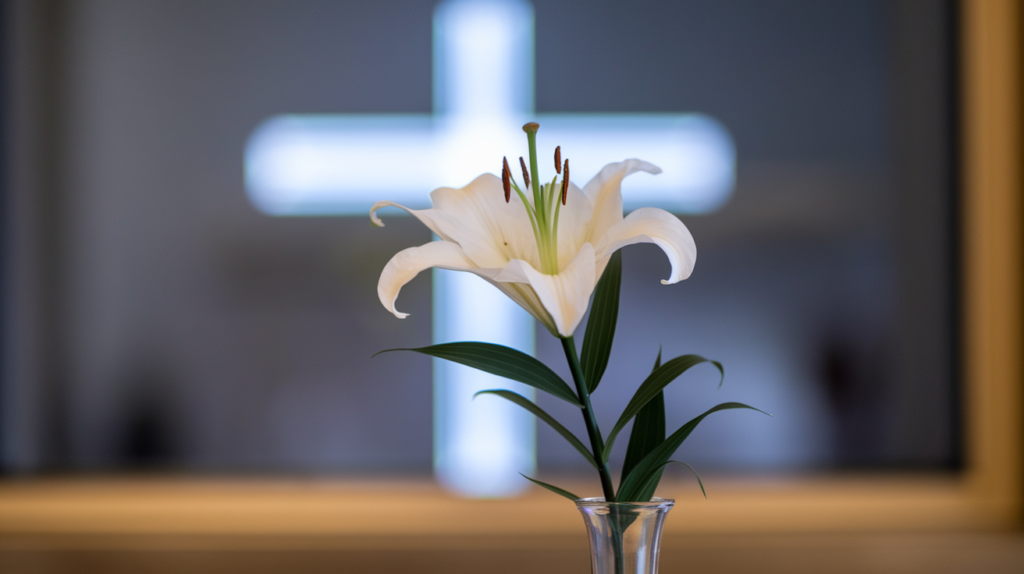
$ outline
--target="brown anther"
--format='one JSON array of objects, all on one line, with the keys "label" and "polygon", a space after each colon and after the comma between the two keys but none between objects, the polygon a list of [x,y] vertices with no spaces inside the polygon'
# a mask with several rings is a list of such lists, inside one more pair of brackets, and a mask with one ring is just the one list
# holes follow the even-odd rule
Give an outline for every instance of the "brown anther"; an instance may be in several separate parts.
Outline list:
[{"label": "brown anther", "polygon": [[563,179],[561,192],[562,196],[561,199],[564,206],[567,200],[567,195],[569,180],[569,163],[567,158],[564,163],[564,167],[562,171],[563,175]]},{"label": "brown anther", "polygon": [[531,122],[524,125],[522,129],[528,133],[533,132],[537,132],[539,128],[539,123]]},{"label": "brown anther", "polygon": [[506,203],[510,203],[511,192],[510,171],[506,156],[503,158],[502,181]]},{"label": "brown anther", "polygon": [[520,156],[520,162],[523,174],[525,185],[526,187],[530,187],[530,181],[529,172],[525,163],[524,159]]},{"label": "brown anther", "polygon": [[556,146],[554,154],[554,161],[556,172],[561,175],[562,172],[560,146]]}]

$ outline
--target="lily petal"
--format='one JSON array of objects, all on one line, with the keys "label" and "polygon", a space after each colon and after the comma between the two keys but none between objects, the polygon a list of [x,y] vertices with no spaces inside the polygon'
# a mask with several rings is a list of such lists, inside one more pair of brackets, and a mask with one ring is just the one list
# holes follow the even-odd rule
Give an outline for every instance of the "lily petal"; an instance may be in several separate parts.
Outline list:
[{"label": "lily petal", "polygon": [[442,231],[438,219],[438,214],[434,209],[420,210],[414,210],[397,203],[389,201],[377,201],[372,206],[370,212],[370,216],[372,224],[377,227],[384,227],[384,223],[376,214],[377,211],[385,207],[395,207],[403,210],[414,216],[426,226],[434,233],[446,241],[452,241],[450,237]]},{"label": "lily petal", "polygon": [[627,245],[644,242],[657,244],[667,255],[671,265],[671,277],[667,280],[662,280],[662,284],[672,284],[687,278],[692,272],[696,258],[696,247],[691,234],[684,224],[675,216],[661,209],[655,208],[641,208],[634,211],[613,227],[598,241],[596,258],[602,271],[607,263],[607,259],[615,251]]},{"label": "lily petal", "polygon": [[589,306],[589,300],[596,283],[596,264],[595,251],[591,243],[585,243],[571,263],[557,275],[542,274],[524,261],[518,260],[511,261],[494,280],[498,282],[526,283],[530,285],[555,324],[553,330],[551,325],[546,325],[556,336],[567,337],[574,333]]},{"label": "lily petal", "polygon": [[[527,282],[499,282],[493,279],[501,272],[491,274],[491,270],[480,270],[473,272],[486,280],[500,290],[534,317],[552,333],[557,332],[557,328],[552,317],[547,311],[537,294]],[[513,260],[509,265],[518,265],[517,262],[526,263],[521,260]]]},{"label": "lily petal", "polygon": [[659,174],[662,170],[650,163],[637,159],[628,159],[624,161],[608,164],[584,186],[583,191],[590,200],[593,207],[593,216],[590,228],[589,241],[594,242],[604,235],[611,227],[623,219],[623,207],[621,193],[621,182],[625,177],[638,171],[643,171],[653,174]]},{"label": "lily petal", "polygon": [[439,188],[430,193],[435,212],[440,212],[436,218],[437,224],[451,240],[459,244],[476,266],[483,268],[502,268],[512,259],[524,259],[539,265],[536,242],[530,220],[518,194],[512,194],[510,202],[506,203],[500,179],[491,174],[483,174],[461,189]]},{"label": "lily petal", "polygon": [[558,263],[559,269],[563,269],[572,261],[583,244],[591,240],[589,235],[590,227],[590,222],[593,216],[593,209],[588,198],[577,186],[570,181],[567,192],[567,201],[559,210],[558,235]]},{"label": "lily petal", "polygon": [[381,274],[378,284],[378,297],[385,308],[399,318],[405,318],[409,314],[396,311],[395,302],[402,287],[422,271],[432,267],[465,271],[472,270],[476,267],[457,244],[445,241],[433,241],[424,245],[405,249],[397,253],[387,264]]}]

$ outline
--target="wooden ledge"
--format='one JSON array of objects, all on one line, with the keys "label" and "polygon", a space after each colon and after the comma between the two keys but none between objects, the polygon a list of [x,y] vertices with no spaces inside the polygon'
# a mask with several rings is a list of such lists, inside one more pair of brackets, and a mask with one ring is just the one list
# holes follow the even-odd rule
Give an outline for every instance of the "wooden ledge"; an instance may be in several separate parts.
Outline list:
[{"label": "wooden ledge", "polygon": [[[517,545],[544,546],[549,541],[582,536],[580,517],[571,503],[540,489],[511,500],[468,500],[453,496],[427,480],[199,479],[114,477],[86,479],[51,479],[0,482],[0,538],[10,541],[41,537],[74,544],[164,538],[216,545],[243,538],[274,539],[284,544],[321,539],[332,545],[415,547],[427,540],[431,546],[480,547],[515,540]],[[811,477],[764,480],[709,477],[709,500],[704,500],[691,482],[667,482],[660,494],[678,501],[666,524],[666,532],[692,535],[833,533],[842,534],[885,531],[928,532],[1011,529],[1015,522],[1014,502],[978,497],[965,481],[953,476],[882,476],[878,477]],[[579,484],[579,491],[593,490]]]}]

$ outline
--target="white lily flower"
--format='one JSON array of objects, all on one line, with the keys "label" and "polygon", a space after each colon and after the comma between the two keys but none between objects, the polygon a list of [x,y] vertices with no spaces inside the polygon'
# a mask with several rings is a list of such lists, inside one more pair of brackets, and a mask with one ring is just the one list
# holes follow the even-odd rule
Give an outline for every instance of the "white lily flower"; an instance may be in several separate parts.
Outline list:
[{"label": "white lily flower", "polygon": [[[588,309],[590,298],[610,256],[618,249],[634,243],[655,243],[666,253],[671,265],[671,276],[662,284],[672,284],[687,278],[695,265],[696,249],[691,233],[676,216],[657,208],[640,208],[623,217],[621,179],[638,171],[659,174],[661,169],[642,160],[631,159],[605,166],[582,190],[570,182],[557,185],[557,179],[534,190],[524,164],[525,194],[513,183],[516,193],[509,194],[507,162],[502,179],[485,173],[461,189],[439,188],[431,192],[432,209],[414,210],[386,200],[374,204],[369,215],[376,226],[384,226],[375,212],[388,205],[405,210],[425,224],[440,240],[400,251],[387,263],[378,282],[378,295],[384,307],[401,319],[408,315],[394,308],[400,289],[422,271],[432,267],[475,273],[498,288],[542,323],[557,337],[571,337]],[[535,127],[530,136],[532,169],[536,185]]]}]

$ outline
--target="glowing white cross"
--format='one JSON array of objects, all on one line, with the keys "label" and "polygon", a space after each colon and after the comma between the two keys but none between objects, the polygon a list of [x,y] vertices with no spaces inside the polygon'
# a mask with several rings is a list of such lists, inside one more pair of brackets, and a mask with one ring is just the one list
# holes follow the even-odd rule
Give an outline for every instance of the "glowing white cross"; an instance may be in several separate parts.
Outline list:
[{"label": "glowing white cross", "polygon": [[[501,158],[525,155],[525,137],[520,127],[527,121],[539,122],[538,147],[545,151],[561,144],[563,156],[572,159],[573,173],[589,177],[607,163],[635,156],[660,166],[664,172],[655,178],[641,173],[623,185],[626,209],[648,204],[684,214],[712,211],[727,200],[733,188],[735,155],[730,135],[715,120],[695,114],[533,115],[533,12],[525,0],[448,0],[436,7],[434,19],[434,115],[287,115],[270,118],[252,134],[246,152],[246,186],[252,204],[269,215],[366,215],[374,200],[389,199],[416,208],[429,207],[428,191],[437,187],[464,185],[483,172],[498,172]],[[477,389],[508,387],[532,398],[529,388],[470,369],[435,359],[435,472],[443,484],[466,495],[488,497],[512,495],[529,485],[517,473],[531,473],[535,467],[534,424],[530,415],[496,397],[470,398]],[[505,344],[533,354],[533,319],[487,283],[469,274],[439,271],[434,274],[434,341],[480,340]]]}]

